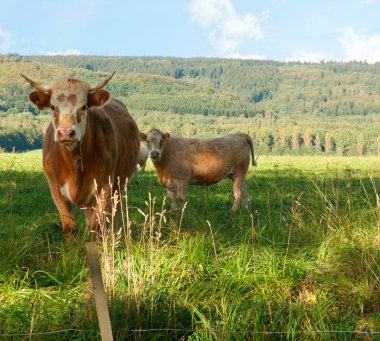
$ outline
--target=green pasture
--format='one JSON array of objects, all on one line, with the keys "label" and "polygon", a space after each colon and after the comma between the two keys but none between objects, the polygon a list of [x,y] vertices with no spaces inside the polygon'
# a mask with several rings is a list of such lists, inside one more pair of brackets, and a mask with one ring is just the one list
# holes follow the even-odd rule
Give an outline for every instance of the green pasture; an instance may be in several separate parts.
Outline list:
[{"label": "green pasture", "polygon": [[[131,180],[123,205],[123,216],[118,237],[106,236],[98,244],[114,337],[118,340],[380,340],[380,202],[377,194],[380,190],[380,159],[375,157],[358,158],[318,157],[259,157],[256,168],[251,167],[247,179],[250,196],[249,213],[240,208],[234,216],[229,212],[233,201],[231,181],[224,181],[212,187],[189,187],[187,207],[182,211],[171,212],[164,188],[160,187],[151,164],[144,174],[140,174],[138,185]],[[85,231],[83,214],[77,209],[79,228],[72,246],[65,246],[58,214],[51,197],[41,164],[41,150],[19,154],[0,154],[0,339],[13,340],[100,340],[84,245],[89,238]]]}]

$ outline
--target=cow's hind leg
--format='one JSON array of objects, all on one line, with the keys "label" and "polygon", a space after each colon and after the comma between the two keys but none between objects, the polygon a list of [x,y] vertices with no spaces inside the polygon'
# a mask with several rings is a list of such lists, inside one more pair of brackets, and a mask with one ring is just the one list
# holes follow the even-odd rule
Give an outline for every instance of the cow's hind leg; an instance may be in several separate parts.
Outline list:
[{"label": "cow's hind leg", "polygon": [[242,192],[242,181],[243,181],[242,177],[238,176],[234,176],[233,183],[234,202],[231,210],[234,212],[237,210],[241,196]]},{"label": "cow's hind leg", "polygon": [[243,180],[241,186],[241,198],[244,209],[248,210],[248,192],[247,185],[245,181],[246,180]]}]

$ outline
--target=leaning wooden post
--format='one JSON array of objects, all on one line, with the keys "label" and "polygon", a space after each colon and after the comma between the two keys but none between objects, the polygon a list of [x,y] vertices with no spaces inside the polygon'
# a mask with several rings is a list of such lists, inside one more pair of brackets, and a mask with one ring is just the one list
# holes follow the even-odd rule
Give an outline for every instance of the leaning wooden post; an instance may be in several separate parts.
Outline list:
[{"label": "leaning wooden post", "polygon": [[105,293],[100,264],[98,255],[97,242],[86,242],[86,249],[92,284],[94,289],[95,300],[98,320],[102,341],[113,341],[112,331],[107,303]]}]

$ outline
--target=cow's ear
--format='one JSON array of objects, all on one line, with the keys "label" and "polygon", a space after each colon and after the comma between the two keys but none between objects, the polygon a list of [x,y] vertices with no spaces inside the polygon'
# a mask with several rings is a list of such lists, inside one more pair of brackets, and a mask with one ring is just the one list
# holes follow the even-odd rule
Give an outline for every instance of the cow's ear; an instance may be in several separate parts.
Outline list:
[{"label": "cow's ear", "polygon": [[170,136],[170,134],[166,132],[166,133],[163,134],[163,141],[165,142],[169,140]]},{"label": "cow's ear", "polygon": [[147,137],[145,133],[141,132],[140,133],[140,141],[146,141],[147,139]]},{"label": "cow's ear", "polygon": [[34,104],[41,110],[45,108],[50,107],[50,95],[44,92],[40,91],[32,91],[28,96],[30,101]]},{"label": "cow's ear", "polygon": [[110,94],[108,91],[104,90],[98,90],[96,91],[88,94],[88,106],[90,107],[97,106],[101,106],[105,104],[109,99],[110,98]]}]

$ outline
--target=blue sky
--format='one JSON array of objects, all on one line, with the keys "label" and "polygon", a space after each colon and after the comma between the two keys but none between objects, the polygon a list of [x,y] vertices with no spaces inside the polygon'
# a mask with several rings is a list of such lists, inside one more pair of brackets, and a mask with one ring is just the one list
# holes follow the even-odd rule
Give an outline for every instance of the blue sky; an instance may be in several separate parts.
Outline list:
[{"label": "blue sky", "polygon": [[50,54],[77,54],[131,56],[213,57],[267,59],[282,61],[294,60],[315,62],[334,60],[342,61],[357,60],[365,60],[370,63],[380,61],[380,0],[202,0],[27,0],[0,0],[0,54],[17,53],[23,55]]}]

